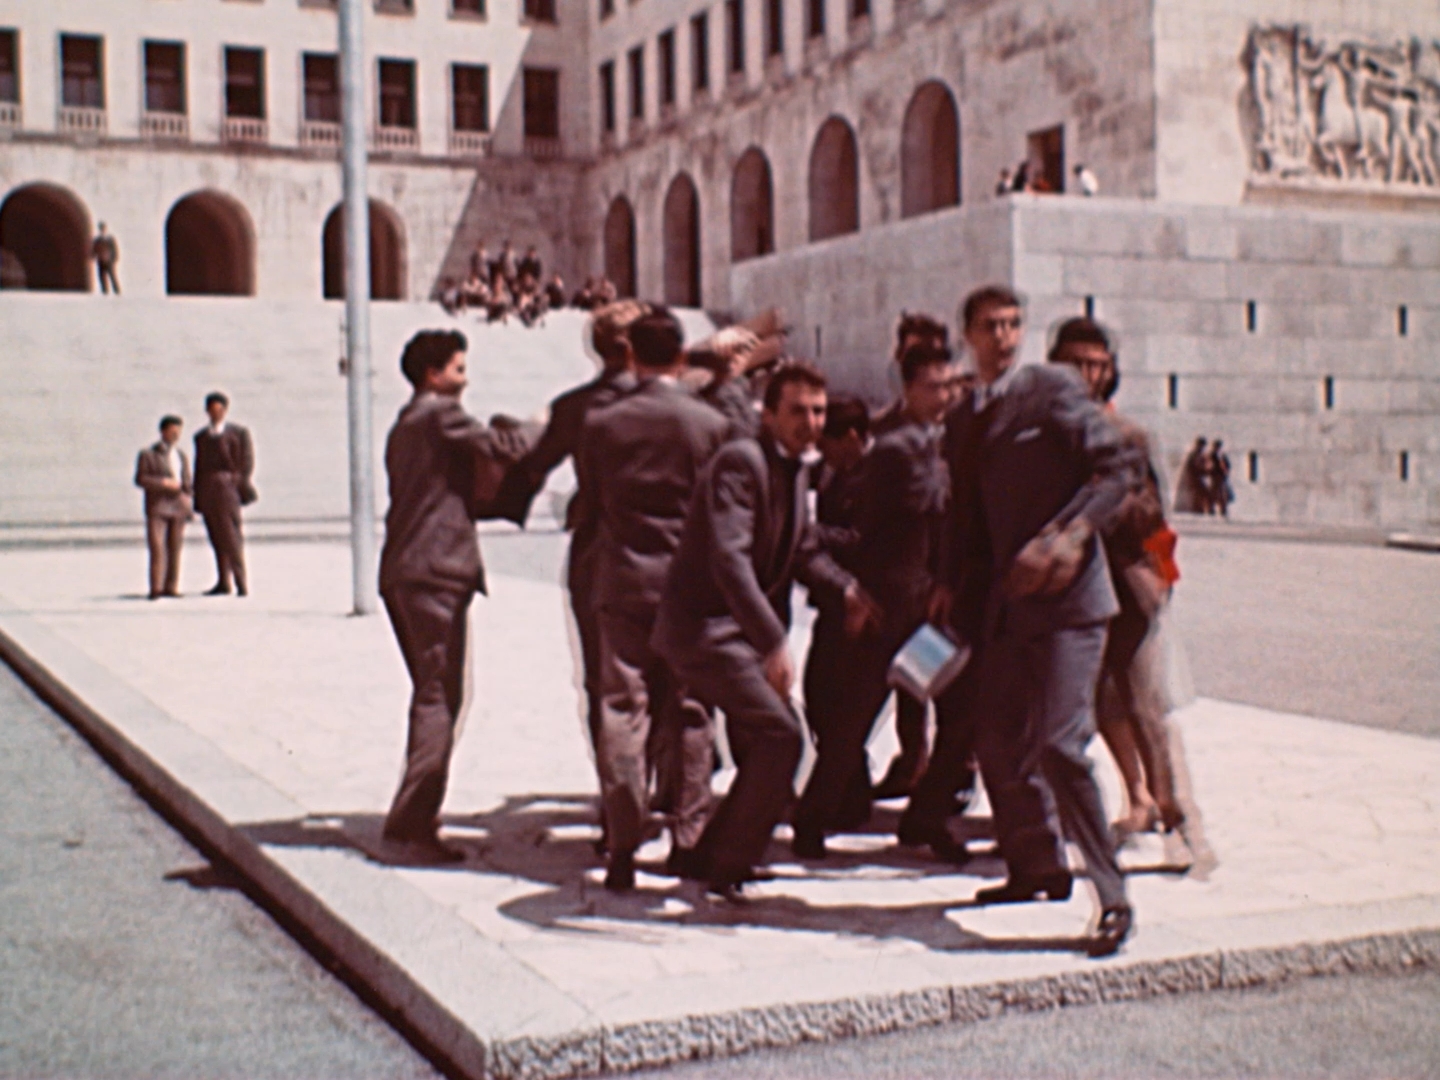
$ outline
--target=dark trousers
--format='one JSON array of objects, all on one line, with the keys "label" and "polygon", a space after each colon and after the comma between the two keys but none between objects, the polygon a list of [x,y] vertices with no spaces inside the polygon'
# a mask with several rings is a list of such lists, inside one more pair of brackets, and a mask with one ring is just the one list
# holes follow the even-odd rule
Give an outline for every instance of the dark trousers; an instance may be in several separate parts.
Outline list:
[{"label": "dark trousers", "polygon": [[1085,749],[1095,732],[1094,692],[1106,643],[1106,626],[1102,623],[1029,635],[1006,633],[986,645],[981,661],[976,714],[979,761],[993,810],[999,850],[1013,879],[1045,874],[1063,865],[1057,839],[1048,823],[1047,786],[1063,833],[1079,847],[1103,907],[1125,903],[1125,884],[1117,863],[1100,796]]},{"label": "dark trousers", "polygon": [[877,716],[888,695],[887,674],[892,651],[872,636],[853,641],[844,634],[842,618],[825,611],[816,619],[804,676],[806,720],[816,740],[817,758],[793,817],[796,832],[821,832],[865,824],[871,810],[871,789],[866,745]]},{"label": "dark trousers", "polygon": [[97,274],[102,294],[107,294],[112,291],[118,296],[121,292],[115,272],[114,265],[97,262]]},{"label": "dark trousers", "polygon": [[653,772],[664,804],[672,815],[672,839],[679,848],[693,848],[699,840],[711,805],[710,783],[713,755],[713,735],[708,714],[698,703],[684,699],[675,676],[649,645],[654,623],[653,613],[606,610],[597,613],[600,641],[601,728],[596,750],[610,850],[628,856],[640,846],[650,807],[650,778]]},{"label": "dark trousers", "polygon": [[925,771],[916,785],[902,817],[901,829],[926,834],[945,829],[947,820],[954,811],[956,795],[974,788],[974,776],[970,761],[975,749],[975,693],[978,683],[978,661],[974,659],[936,701],[937,728],[934,748]]},{"label": "dark trousers", "polygon": [[184,516],[167,517],[149,516],[146,521],[147,543],[149,558],[149,596],[178,595],[180,561],[186,520]]},{"label": "dark trousers", "polygon": [[586,721],[591,744],[598,756],[599,737],[602,723],[600,674],[601,670],[601,643],[598,617],[592,602],[593,576],[590,571],[590,540],[577,533],[572,535],[567,572],[567,581],[580,649],[583,685],[586,701]]},{"label": "dark trousers", "polygon": [[765,681],[762,658],[736,630],[730,637],[708,642],[677,665],[676,672],[696,699],[725,713],[728,741],[738,768],[730,789],[713,814],[699,842],[700,856],[712,882],[740,882],[763,858],[772,834],[794,795],[794,774],[800,759],[803,738],[800,723],[790,705]]},{"label": "dark trousers", "polygon": [[449,762],[464,691],[467,615],[473,592],[406,585],[387,590],[382,597],[412,682],[405,771],[385,822],[385,836],[394,839],[427,838],[435,834],[447,783]]},{"label": "dark trousers", "polygon": [[210,543],[214,552],[217,568],[217,584],[228,590],[232,584],[241,591],[247,591],[247,579],[244,557],[240,507],[237,499],[207,502],[201,510]]},{"label": "dark trousers", "polygon": [[899,753],[891,767],[902,775],[907,774],[912,777],[925,767],[928,752],[926,724],[926,703],[902,690],[896,690],[896,733],[899,744]]}]

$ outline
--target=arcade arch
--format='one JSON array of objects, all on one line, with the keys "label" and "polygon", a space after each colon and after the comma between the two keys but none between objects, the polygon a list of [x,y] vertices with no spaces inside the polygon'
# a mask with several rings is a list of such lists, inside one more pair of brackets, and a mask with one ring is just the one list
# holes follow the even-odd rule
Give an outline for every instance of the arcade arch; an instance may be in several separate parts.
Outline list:
[{"label": "arcade arch", "polygon": [[663,206],[663,263],[665,303],[678,306],[699,307],[701,303],[701,275],[700,268],[701,246],[699,200],[696,186],[688,174],[681,173],[675,177],[667,191]]},{"label": "arcade arch", "polygon": [[[405,235],[403,221],[391,207],[372,198],[369,202],[370,296],[372,300],[404,300],[406,290]],[[322,233],[322,296],[327,299],[343,299],[345,295],[345,261],[344,203],[333,208],[325,220]]]},{"label": "arcade arch", "polygon": [[808,185],[809,199],[809,235],[812,242],[857,231],[859,227],[859,197],[858,156],[855,134],[848,122],[837,116],[831,116],[821,127],[815,138],[810,157]]},{"label": "arcade arch", "polygon": [[736,164],[732,180],[731,207],[732,261],[740,261],[772,253],[774,248],[773,189],[770,166],[763,152],[757,147],[748,148]]},{"label": "arcade arch", "polygon": [[904,117],[901,140],[901,216],[906,218],[960,204],[959,162],[959,120],[955,101],[949,89],[940,81],[929,81],[919,87],[910,100]]},{"label": "arcade arch", "polygon": [[68,190],[55,184],[36,182],[13,189],[0,206],[0,249],[8,253],[4,258],[7,287],[37,290],[90,291],[89,251],[91,236],[90,216],[82,202]]},{"label": "arcade arch", "polygon": [[636,261],[636,227],[635,216],[630,203],[623,195],[618,195],[611,203],[605,219],[603,236],[604,274],[615,286],[618,298],[633,297],[636,293],[637,266]]},{"label": "arcade arch", "polygon": [[203,190],[183,197],[172,208],[165,222],[166,290],[170,295],[255,295],[253,226],[245,207],[233,198],[215,190]]}]

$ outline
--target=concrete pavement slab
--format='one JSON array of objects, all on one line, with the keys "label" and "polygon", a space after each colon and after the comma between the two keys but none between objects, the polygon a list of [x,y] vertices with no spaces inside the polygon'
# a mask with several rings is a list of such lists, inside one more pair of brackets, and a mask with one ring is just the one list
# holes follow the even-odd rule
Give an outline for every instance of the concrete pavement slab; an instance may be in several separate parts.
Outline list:
[{"label": "concrete pavement slab", "polygon": [[[253,546],[251,598],[194,596],[209,580],[201,559],[188,562],[181,601],[134,600],[144,553],[134,548],[0,551],[0,632],[168,784],[182,812],[206,813],[214,850],[262,879],[258,887],[337,952],[356,951],[351,973],[457,1071],[470,1075],[561,1077],[1079,1001],[1163,993],[1344,966],[1401,966],[1440,960],[1440,809],[1433,796],[1440,773],[1440,742],[1201,698],[1180,714],[1199,800],[1221,865],[1204,882],[1169,870],[1159,838],[1144,837],[1127,855],[1140,932],[1119,957],[1096,963],[1075,950],[1094,917],[1088,889],[1064,903],[975,909],[967,901],[1000,863],[984,856],[960,874],[892,844],[893,808],[880,810],[873,831],[839,839],[846,853],[820,866],[793,862],[783,842],[773,849],[777,873],[743,908],[713,902],[694,886],[642,870],[634,895],[606,893],[593,852],[595,782],[580,719],[574,651],[561,588],[543,575],[497,575],[472,614],[473,699],[455,758],[446,809],[446,834],[467,852],[466,862],[447,870],[389,867],[366,855],[400,771],[408,681],[384,618],[350,619],[348,548],[321,542]],[[1097,742],[1102,784],[1112,804],[1119,788]],[[894,737],[884,731],[872,749],[883,760]],[[663,843],[641,852],[659,862]]]}]

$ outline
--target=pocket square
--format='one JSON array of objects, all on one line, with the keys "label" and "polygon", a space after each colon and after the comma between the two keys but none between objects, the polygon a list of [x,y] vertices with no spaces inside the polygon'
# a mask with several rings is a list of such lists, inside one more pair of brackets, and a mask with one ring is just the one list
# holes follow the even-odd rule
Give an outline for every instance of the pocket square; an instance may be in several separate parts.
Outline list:
[{"label": "pocket square", "polygon": [[1024,429],[1017,433],[1014,440],[1017,443],[1029,441],[1039,437],[1041,433],[1041,428],[1037,426]]}]

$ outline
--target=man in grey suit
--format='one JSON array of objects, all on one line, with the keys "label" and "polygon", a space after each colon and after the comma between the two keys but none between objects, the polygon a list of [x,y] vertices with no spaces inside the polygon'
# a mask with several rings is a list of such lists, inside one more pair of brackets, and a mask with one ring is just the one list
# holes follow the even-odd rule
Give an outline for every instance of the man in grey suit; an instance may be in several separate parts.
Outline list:
[{"label": "man in grey suit", "polygon": [[840,569],[819,546],[807,510],[808,466],[803,459],[813,448],[825,422],[825,377],[806,364],[781,367],[766,388],[760,439],[733,439],[719,450],[700,479],[661,600],[652,643],[690,692],[706,705],[724,711],[729,742],[738,767],[734,781],[706,827],[685,875],[708,881],[710,891],[733,901],[762,860],[772,832],[793,796],[793,780],[802,745],[801,727],[789,699],[795,674],[787,643],[792,583],[798,579],[809,588],[843,595],[852,634],[875,620],[875,609],[851,575]]},{"label": "man in grey suit", "polygon": [[1097,931],[1087,946],[1093,956],[1113,954],[1129,933],[1133,916],[1085,748],[1095,732],[1094,691],[1110,619],[1118,609],[1098,533],[1108,528],[1140,474],[1141,462],[1089,397],[1075,372],[1052,365],[1016,366],[1023,325],[1021,300],[1005,286],[992,286],[973,293],[964,304],[965,339],[974,356],[980,384],[948,417],[947,448],[954,485],[950,586],[969,593],[960,579],[968,572],[987,578],[986,600],[978,622],[982,645],[974,711],[979,759],[992,805],[999,848],[1010,874],[1006,884],[976,893],[981,904],[1067,898],[1072,888],[1062,849],[1046,818],[1050,796],[1063,833],[1079,846],[1102,907]]},{"label": "man in grey suit", "polygon": [[228,595],[233,587],[239,596],[247,596],[248,582],[244,558],[240,508],[255,501],[256,495],[252,480],[254,465],[253,443],[248,430],[227,420],[229,399],[218,391],[207,395],[204,406],[211,422],[195,434],[194,469],[195,507],[202,514],[217,564],[217,582],[205,595]]},{"label": "man in grey suit", "polygon": [[622,892],[634,887],[634,853],[642,841],[650,804],[649,777],[654,771],[672,815],[672,844],[677,853],[694,849],[709,810],[713,744],[707,712],[694,701],[684,701],[669,668],[650,646],[656,610],[684,525],[698,474],[729,433],[729,421],[677,382],[684,365],[682,326],[668,310],[656,307],[628,327],[638,388],[588,415],[582,439],[577,475],[599,525],[592,564],[595,611],[600,632],[601,733],[598,754],[610,851],[605,887]]},{"label": "man in grey suit", "polygon": [[420,863],[460,862],[463,852],[441,841],[438,831],[456,725],[463,700],[468,609],[475,592],[485,592],[485,577],[473,521],[494,490],[480,491],[481,459],[498,459],[497,434],[464,411],[459,399],[466,386],[466,339],[459,332],[434,330],[418,332],[405,347],[400,367],[416,393],[399,413],[387,439],[385,457],[390,496],[378,586],[413,684],[405,772],[385,821],[383,837],[396,860]]},{"label": "man in grey suit", "polygon": [[166,415],[159,422],[160,440],[138,454],[134,482],[143,489],[149,564],[149,599],[178,596],[179,570],[185,527],[192,513],[193,482],[189,460],[178,445],[183,422],[178,416]]}]

